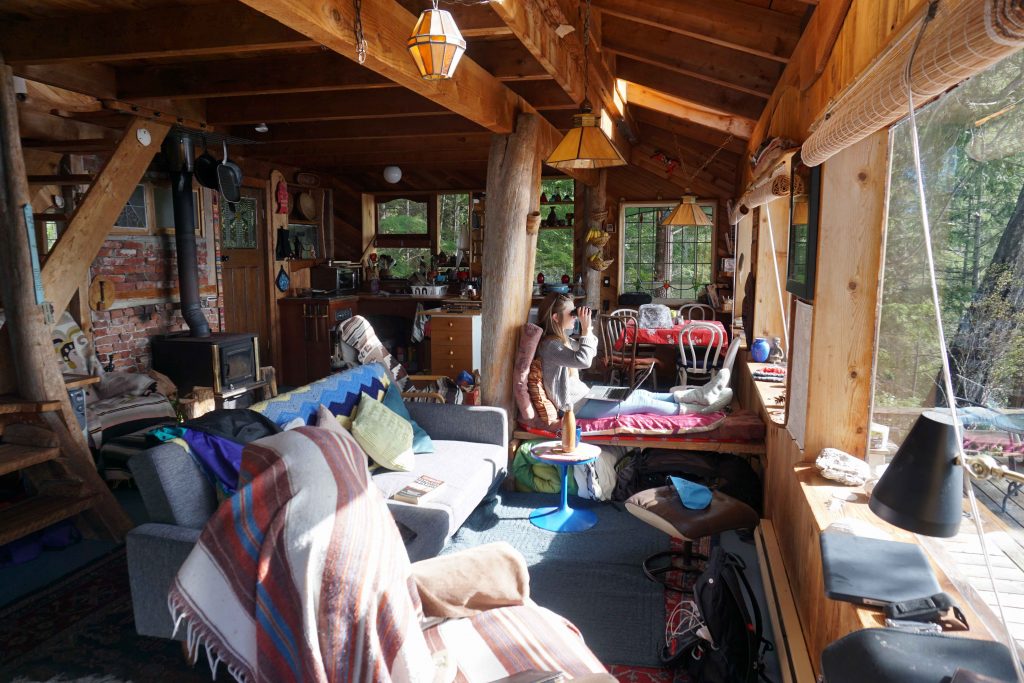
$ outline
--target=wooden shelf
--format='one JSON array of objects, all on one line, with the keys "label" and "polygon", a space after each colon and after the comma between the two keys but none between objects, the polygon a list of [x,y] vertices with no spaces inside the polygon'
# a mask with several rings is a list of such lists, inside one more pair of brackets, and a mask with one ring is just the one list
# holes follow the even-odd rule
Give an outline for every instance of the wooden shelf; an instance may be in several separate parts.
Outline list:
[{"label": "wooden shelf", "polygon": [[60,401],[30,401],[14,395],[0,395],[0,414],[28,413],[51,412],[56,411],[60,409]]},{"label": "wooden shelf", "polygon": [[0,510],[0,546],[75,515],[91,507],[98,497],[94,494],[77,497],[38,495]]},{"label": "wooden shelf", "polygon": [[318,220],[309,220],[305,219],[289,218],[288,223],[291,224],[297,224],[314,226],[319,227],[321,222]]},{"label": "wooden shelf", "polygon": [[60,448],[42,448],[12,444],[0,444],[0,475],[2,475],[48,461],[56,459],[60,454]]}]

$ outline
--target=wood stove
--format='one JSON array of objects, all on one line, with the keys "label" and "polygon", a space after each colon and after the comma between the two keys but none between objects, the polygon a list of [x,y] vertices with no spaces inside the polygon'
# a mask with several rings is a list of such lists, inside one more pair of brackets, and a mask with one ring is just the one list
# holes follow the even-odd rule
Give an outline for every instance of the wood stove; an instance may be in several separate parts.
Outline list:
[{"label": "wood stove", "polygon": [[152,338],[152,364],[154,369],[168,376],[177,386],[182,395],[189,392],[196,386],[212,387],[216,395],[223,395],[247,388],[259,382],[259,354],[256,334],[213,333],[206,337],[194,337],[186,332]]}]

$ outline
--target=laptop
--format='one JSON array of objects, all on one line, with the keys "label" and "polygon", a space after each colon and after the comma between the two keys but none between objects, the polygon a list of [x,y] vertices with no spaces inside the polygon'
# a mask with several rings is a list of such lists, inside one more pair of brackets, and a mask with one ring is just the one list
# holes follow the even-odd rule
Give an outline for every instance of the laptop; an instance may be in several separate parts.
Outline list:
[{"label": "laptop", "polygon": [[830,598],[862,605],[877,606],[935,595],[942,591],[920,545],[863,537],[837,531],[824,531],[819,534],[826,596]]},{"label": "laptop", "polygon": [[646,372],[639,374],[632,385],[628,387],[622,387],[602,385],[597,385],[593,386],[584,398],[592,400],[615,402],[622,402],[629,398],[636,389],[650,376],[655,366],[651,365]]}]

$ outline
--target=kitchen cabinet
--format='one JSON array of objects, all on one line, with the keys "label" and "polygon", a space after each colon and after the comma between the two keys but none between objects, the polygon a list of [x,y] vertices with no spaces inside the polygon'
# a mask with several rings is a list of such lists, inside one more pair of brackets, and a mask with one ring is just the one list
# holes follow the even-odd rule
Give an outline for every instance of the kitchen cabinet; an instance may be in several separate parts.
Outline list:
[{"label": "kitchen cabinet", "polygon": [[450,376],[453,380],[462,369],[471,372],[481,368],[481,315],[475,314],[433,313],[431,317],[430,356],[430,369],[432,374]]},{"label": "kitchen cabinet", "polygon": [[336,297],[291,297],[278,300],[281,330],[282,352],[281,383],[289,387],[302,386],[331,374],[331,360],[335,344],[335,336],[332,331],[338,323],[356,315],[358,308],[358,297],[350,296]]}]

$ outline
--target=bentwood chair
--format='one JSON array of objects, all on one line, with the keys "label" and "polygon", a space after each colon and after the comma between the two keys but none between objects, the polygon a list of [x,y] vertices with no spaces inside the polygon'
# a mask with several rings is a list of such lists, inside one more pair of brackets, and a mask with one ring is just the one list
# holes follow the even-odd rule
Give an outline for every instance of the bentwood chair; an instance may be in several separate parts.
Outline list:
[{"label": "bentwood chair", "polygon": [[716,320],[715,312],[713,308],[705,304],[695,303],[689,303],[680,307],[678,314],[680,319],[686,321],[698,321]]},{"label": "bentwood chair", "polygon": [[[690,322],[680,328],[678,342],[679,353],[678,370],[678,385],[687,385],[691,379],[701,379],[705,382],[709,381],[717,371],[717,365],[725,339],[721,328],[706,322]],[[694,343],[699,340],[703,343],[705,337],[709,340],[706,346]]]},{"label": "bentwood chair", "polygon": [[637,309],[627,308],[620,308],[611,312],[609,315],[623,315],[635,318],[638,318],[639,314]]},{"label": "bentwood chair", "polygon": [[607,371],[607,381],[610,385],[616,377],[619,384],[627,384],[631,387],[639,373],[643,373],[653,378],[654,386],[657,387],[656,366],[656,358],[637,355],[638,341],[638,332],[637,319],[629,315],[612,315],[602,314],[600,318],[601,340],[604,351],[604,360]]}]

